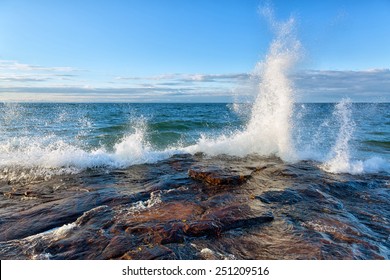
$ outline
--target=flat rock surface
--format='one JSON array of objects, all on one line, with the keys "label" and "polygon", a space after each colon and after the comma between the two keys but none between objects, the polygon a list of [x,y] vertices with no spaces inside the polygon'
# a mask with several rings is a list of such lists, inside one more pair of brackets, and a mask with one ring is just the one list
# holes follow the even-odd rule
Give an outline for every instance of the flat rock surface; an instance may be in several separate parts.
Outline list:
[{"label": "flat rock surface", "polygon": [[331,259],[381,259],[390,257],[390,218],[388,176],[378,176],[372,178],[373,185],[369,186],[351,175],[329,175],[320,170],[311,162],[303,162],[292,165],[286,164],[277,159],[250,157],[243,159],[227,157],[208,158],[202,155],[179,155],[155,164],[134,166],[124,170],[112,170],[112,174],[102,174],[92,171],[65,178],[55,178],[50,181],[26,184],[22,183],[1,182],[0,187],[2,191],[0,218],[0,259]]}]

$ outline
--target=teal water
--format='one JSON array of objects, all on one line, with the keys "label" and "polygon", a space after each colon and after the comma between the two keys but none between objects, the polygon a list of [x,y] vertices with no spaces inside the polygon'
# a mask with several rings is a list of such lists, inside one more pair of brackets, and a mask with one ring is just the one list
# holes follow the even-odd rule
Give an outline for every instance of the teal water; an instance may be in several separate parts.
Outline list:
[{"label": "teal water", "polygon": [[[1,259],[95,259],[118,258],[155,258],[194,259],[217,258],[261,259],[386,259],[390,257],[389,235],[390,231],[389,169],[390,104],[353,104],[345,100],[335,104],[294,104],[288,124],[277,116],[271,117],[247,104],[0,104],[0,255]],[[248,181],[238,185],[218,186],[192,178],[189,171],[203,170],[217,178],[237,178],[236,174],[250,175]],[[220,213],[225,210],[227,217],[238,220],[234,228],[226,227],[222,233],[213,236],[208,229],[223,220],[224,214],[216,220],[206,224],[202,213]],[[186,235],[183,227],[171,228],[188,220],[196,226],[200,223],[207,228],[194,235]],[[258,223],[263,214],[272,215],[273,220],[264,224]],[[163,241],[151,237],[166,234],[171,237]],[[112,247],[119,239],[122,244]]]},{"label": "teal water", "polygon": [[103,147],[110,149],[122,138],[134,132],[136,127],[144,129],[149,143],[156,149],[163,149],[177,144],[181,141],[186,145],[194,144],[200,137],[201,133],[215,135],[233,129],[239,128],[244,122],[225,104],[86,104],[49,104],[1,104],[0,109],[2,134],[1,139],[2,143],[6,143],[10,139],[24,137],[32,139],[36,137],[40,138],[50,136],[74,145],[90,150]]},{"label": "teal water", "polygon": [[[225,153],[242,156],[256,154],[256,150],[240,149],[247,145],[245,138],[225,143],[226,147],[220,147],[215,142],[222,137],[231,138],[245,130],[251,116],[252,109],[250,104],[51,104],[34,104],[0,104],[0,166],[4,177],[11,173],[17,177],[18,170],[33,172],[56,171],[60,173],[74,173],[90,168],[118,167],[123,168],[136,164],[156,162],[176,154],[201,152],[210,153],[215,146],[216,154]],[[350,138],[343,149],[347,149],[348,156],[345,160],[350,163],[362,163],[362,168],[335,172],[342,173],[388,172],[390,159],[390,104],[359,104],[351,104],[349,119],[341,120],[336,111],[336,104],[295,104],[291,124],[292,129],[291,146],[297,155],[296,161],[309,159],[324,163],[336,153],[335,149],[343,128]],[[261,150],[260,155],[279,156],[272,150],[268,151]],[[260,128],[258,134],[263,134]],[[276,128],[281,124],[275,123]]]}]

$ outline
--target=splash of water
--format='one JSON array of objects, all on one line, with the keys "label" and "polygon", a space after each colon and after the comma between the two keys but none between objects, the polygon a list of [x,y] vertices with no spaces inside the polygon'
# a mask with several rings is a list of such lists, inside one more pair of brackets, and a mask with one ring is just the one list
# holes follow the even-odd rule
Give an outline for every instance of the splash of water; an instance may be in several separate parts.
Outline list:
[{"label": "splash of water", "polygon": [[266,7],[262,12],[266,16],[276,32],[276,38],[272,43],[268,54],[264,62],[260,62],[258,66],[260,79],[259,92],[252,110],[252,116],[248,125],[247,131],[258,139],[258,150],[262,150],[262,154],[273,153],[285,160],[295,160],[296,158],[291,135],[292,125],[292,117],[294,98],[294,90],[288,77],[288,73],[299,59],[300,43],[296,38],[294,32],[294,18],[290,18],[288,21],[280,23],[274,19],[272,10]]},{"label": "splash of water", "polygon": [[275,155],[287,161],[293,161],[297,159],[291,135],[292,125],[291,119],[292,115],[294,98],[294,89],[287,75],[299,58],[300,44],[295,35],[294,28],[294,19],[290,18],[285,22],[279,22],[274,19],[273,12],[269,7],[262,9],[263,15],[267,18],[275,33],[276,37],[271,44],[267,55],[264,61],[258,63],[254,74],[259,81],[258,95],[252,108],[250,119],[245,129],[230,135],[223,135],[216,139],[201,138],[196,145],[187,148],[187,151],[192,152],[200,151],[211,155],[224,154],[243,156],[250,154],[258,154],[264,156],[270,156]]},{"label": "splash of water", "polygon": [[350,148],[350,143],[352,136],[354,132],[355,124],[352,119],[352,104],[350,99],[341,99],[343,100],[336,105],[333,114],[339,122],[339,132],[336,141],[335,145],[332,147],[330,159],[325,162],[322,166],[323,169],[329,172],[335,173],[339,173],[351,171],[357,174],[360,170],[361,166],[354,165],[351,163]]},{"label": "splash of water", "polygon": [[390,166],[386,160],[378,157],[374,157],[364,160],[357,160],[353,158],[353,146],[351,142],[355,129],[355,123],[352,117],[352,103],[350,99],[343,99],[335,105],[333,115],[339,123],[339,130],[337,134],[337,138],[328,156],[324,163],[319,166],[326,171],[332,173],[348,173],[352,174],[371,173],[388,170]]}]

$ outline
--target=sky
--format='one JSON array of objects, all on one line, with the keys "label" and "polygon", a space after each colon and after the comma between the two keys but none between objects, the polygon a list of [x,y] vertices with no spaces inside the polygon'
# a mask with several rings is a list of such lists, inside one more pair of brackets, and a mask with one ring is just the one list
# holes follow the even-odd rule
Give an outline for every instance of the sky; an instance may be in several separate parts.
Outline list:
[{"label": "sky", "polygon": [[298,101],[311,102],[335,102],[346,96],[357,102],[390,102],[390,0],[354,1],[317,1],[203,0],[114,0],[110,1],[92,0],[57,0],[0,0],[0,101],[35,102],[226,102],[251,100],[258,92],[251,77],[257,63],[265,59],[269,46],[275,35],[267,22],[259,11],[265,4],[273,8],[275,19],[282,21],[294,17],[297,36],[302,45],[302,57],[291,76]]}]

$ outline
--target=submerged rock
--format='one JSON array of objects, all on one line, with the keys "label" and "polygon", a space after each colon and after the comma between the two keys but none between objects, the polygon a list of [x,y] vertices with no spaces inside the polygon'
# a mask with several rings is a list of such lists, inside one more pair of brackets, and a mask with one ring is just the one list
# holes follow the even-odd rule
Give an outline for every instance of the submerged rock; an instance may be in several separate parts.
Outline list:
[{"label": "submerged rock", "polygon": [[271,212],[267,208],[259,209],[255,210],[247,205],[236,204],[231,206],[213,209],[208,210],[206,214],[202,216],[202,219],[218,221],[222,226],[222,230],[227,230],[236,228],[245,227],[255,226],[262,223],[271,222],[274,218]]},{"label": "submerged rock", "polygon": [[267,204],[275,202],[283,204],[287,204],[289,205],[297,203],[302,200],[302,198],[296,191],[288,189],[287,189],[283,191],[270,191],[266,192],[263,194],[254,198],[256,198]]}]

